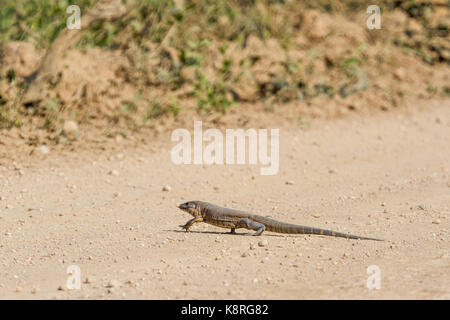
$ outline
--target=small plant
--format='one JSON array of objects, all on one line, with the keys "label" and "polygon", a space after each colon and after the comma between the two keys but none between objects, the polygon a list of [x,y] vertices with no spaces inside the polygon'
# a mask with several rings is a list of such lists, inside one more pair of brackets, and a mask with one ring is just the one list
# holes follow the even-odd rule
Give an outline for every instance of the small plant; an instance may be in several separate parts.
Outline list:
[{"label": "small plant", "polygon": [[236,102],[229,96],[229,88],[227,84],[223,81],[219,80],[214,82],[209,81],[206,77],[197,71],[195,84],[194,95],[197,100],[199,110],[204,111],[207,113],[211,113],[214,111],[223,113]]},{"label": "small plant", "polygon": [[146,122],[152,119],[156,119],[170,112],[175,118],[182,109],[179,102],[177,98],[171,96],[168,103],[165,107],[158,99],[151,100],[143,117],[143,121]]},{"label": "small plant", "polygon": [[48,99],[44,105],[45,114],[45,118],[44,127],[53,131],[54,130],[56,129],[56,122],[57,122],[60,110],[60,104],[57,98],[50,98],[52,99]]},{"label": "small plant", "polygon": [[176,117],[179,113],[181,109],[181,107],[177,98],[174,97],[170,97],[168,106],[167,111],[171,113],[172,115]]},{"label": "small plant", "polygon": [[151,100],[147,108],[143,118],[143,121],[146,122],[152,119],[158,118],[162,116],[165,112],[163,107],[161,103],[159,101]]},{"label": "small plant", "polygon": [[5,128],[9,129],[15,126],[19,128],[22,124],[22,120],[18,117],[14,116],[14,115],[10,107],[2,105],[2,101],[3,101],[0,96],[0,129],[4,129]]},{"label": "small plant", "polygon": [[[235,102],[230,93],[231,82],[237,80],[232,78],[231,68],[233,63],[232,59],[224,57],[222,65],[217,71],[217,78],[213,81],[208,80],[199,70],[196,70],[195,77],[194,90],[193,92],[196,99],[199,110],[204,111],[207,113],[218,112],[225,113],[227,109],[231,107]],[[220,51],[223,56],[225,53],[225,47],[221,47]]]},{"label": "small plant", "polygon": [[138,108],[136,103],[132,101],[125,101],[120,107],[121,112],[126,115],[126,114],[133,113],[137,112]]},{"label": "small plant", "polygon": [[345,72],[349,72],[349,70],[351,70],[356,67],[360,64],[360,59],[356,57],[352,57],[347,59],[341,64],[341,69]]},{"label": "small plant", "polygon": [[14,69],[11,69],[7,71],[6,76],[6,77],[8,81],[8,83],[12,83],[16,78],[16,73]]},{"label": "small plant", "polygon": [[450,97],[450,88],[449,86],[445,86],[442,88],[442,92],[444,96],[449,97]]},{"label": "small plant", "polygon": [[207,39],[204,39],[200,41],[194,41],[190,40],[186,41],[186,45],[181,48],[181,62],[186,66],[199,66],[204,59],[205,59],[205,55],[202,51],[208,48],[211,42]]},{"label": "small plant", "polygon": [[438,93],[438,89],[437,86],[432,83],[428,81],[426,83],[427,88],[427,92],[433,95],[437,94]]}]

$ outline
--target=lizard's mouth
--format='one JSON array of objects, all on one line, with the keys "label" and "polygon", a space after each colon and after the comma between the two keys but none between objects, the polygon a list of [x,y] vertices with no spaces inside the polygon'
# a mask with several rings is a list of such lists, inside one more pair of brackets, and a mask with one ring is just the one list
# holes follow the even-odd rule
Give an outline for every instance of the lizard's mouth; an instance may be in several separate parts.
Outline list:
[{"label": "lizard's mouth", "polygon": [[186,203],[185,203],[183,203],[177,206],[177,208],[178,208],[185,211],[190,208],[189,207]]}]

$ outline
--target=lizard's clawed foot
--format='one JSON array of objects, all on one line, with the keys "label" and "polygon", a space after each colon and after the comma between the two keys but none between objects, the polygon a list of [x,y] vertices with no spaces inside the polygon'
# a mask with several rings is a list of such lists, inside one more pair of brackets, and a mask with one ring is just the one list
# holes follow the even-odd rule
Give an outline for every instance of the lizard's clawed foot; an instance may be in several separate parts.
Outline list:
[{"label": "lizard's clawed foot", "polygon": [[180,227],[186,231],[186,233],[189,229],[189,226],[183,225],[179,225],[179,227]]}]

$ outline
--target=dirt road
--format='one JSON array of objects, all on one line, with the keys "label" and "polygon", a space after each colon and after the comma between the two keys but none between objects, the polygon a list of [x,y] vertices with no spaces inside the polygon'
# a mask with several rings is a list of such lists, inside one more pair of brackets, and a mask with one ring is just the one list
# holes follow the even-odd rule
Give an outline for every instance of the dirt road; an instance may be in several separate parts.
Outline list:
[{"label": "dirt road", "polygon": [[[369,117],[353,116],[334,121],[316,120],[308,128],[280,127],[280,172],[273,176],[260,176],[258,166],[216,166],[174,165],[170,160],[170,135],[163,136],[158,147],[125,148],[120,152],[74,152],[64,155],[52,150],[45,156],[34,156],[0,167],[0,298],[60,299],[65,298],[185,299],[190,298],[225,299],[395,298],[450,299],[450,105],[448,101],[428,104],[413,112],[395,112]],[[204,224],[195,225],[190,233],[181,232],[178,226],[191,218],[174,206],[182,202],[196,199],[270,216],[283,221],[384,239],[384,242],[351,240],[318,236],[264,234],[260,237],[224,234],[227,230]],[[68,290],[65,286],[69,275],[65,272],[70,265],[78,266],[81,273],[81,289]],[[369,290],[366,285],[369,275],[366,268],[373,265],[379,267],[381,288]],[[163,186],[170,186],[171,191],[163,191]]]}]

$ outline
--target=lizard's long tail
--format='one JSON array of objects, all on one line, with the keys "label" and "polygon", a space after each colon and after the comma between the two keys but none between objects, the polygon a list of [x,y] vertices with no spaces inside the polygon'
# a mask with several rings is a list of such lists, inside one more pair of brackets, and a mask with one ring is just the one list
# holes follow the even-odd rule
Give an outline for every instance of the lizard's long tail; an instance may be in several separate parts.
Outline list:
[{"label": "lizard's long tail", "polygon": [[330,236],[339,237],[350,239],[372,240],[379,241],[384,241],[384,240],[347,234],[330,230],[304,226],[286,223],[260,216],[254,216],[253,220],[264,224],[267,231],[280,233],[291,234],[310,234]]}]

